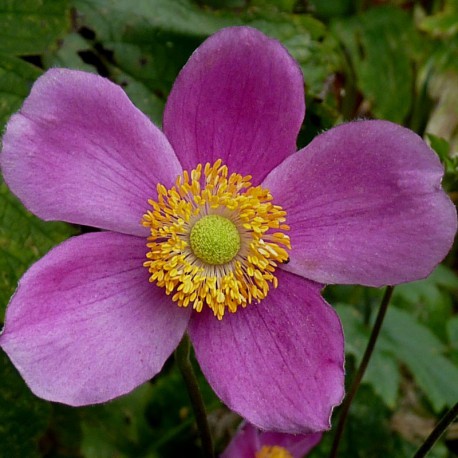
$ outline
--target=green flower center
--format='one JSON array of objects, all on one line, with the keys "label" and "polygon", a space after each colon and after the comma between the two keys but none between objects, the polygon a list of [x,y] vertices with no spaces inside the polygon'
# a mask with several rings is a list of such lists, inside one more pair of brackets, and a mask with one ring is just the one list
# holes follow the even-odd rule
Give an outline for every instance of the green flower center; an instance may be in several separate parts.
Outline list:
[{"label": "green flower center", "polygon": [[190,236],[190,240],[191,248],[196,257],[208,264],[215,265],[221,265],[230,262],[236,255],[240,248],[240,236],[236,226],[231,220],[219,215],[207,215],[198,220],[191,229]]}]

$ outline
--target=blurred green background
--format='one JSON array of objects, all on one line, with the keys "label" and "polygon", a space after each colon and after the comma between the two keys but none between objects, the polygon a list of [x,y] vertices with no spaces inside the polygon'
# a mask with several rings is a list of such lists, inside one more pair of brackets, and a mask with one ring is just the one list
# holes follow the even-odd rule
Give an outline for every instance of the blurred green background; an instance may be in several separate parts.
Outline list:
[{"label": "blurred green background", "polygon": [[[454,201],[458,200],[458,162],[455,156],[458,148],[458,1],[339,0],[0,0],[0,123],[2,132],[9,116],[18,110],[36,78],[47,68],[60,66],[98,73],[121,85],[135,104],[160,126],[164,104],[176,75],[196,47],[211,34],[224,26],[248,24],[281,41],[301,64],[306,84],[307,116],[299,137],[299,146],[304,146],[319,132],[341,122],[361,117],[386,119],[405,125],[423,136],[439,154],[446,169],[444,185]],[[397,287],[379,342],[353,407],[340,451],[342,457],[410,457],[428,434],[440,415],[458,400],[458,282],[455,249],[429,279]],[[199,439],[184,385],[171,357],[161,375],[131,394],[105,405],[76,409],[39,400],[32,395],[3,352],[0,357],[0,457],[188,457],[199,456]],[[9,299],[23,271],[53,246],[83,229],[61,223],[44,223],[27,212],[0,180],[0,325]],[[324,292],[341,317],[346,332],[347,378],[349,382],[364,350],[382,291],[359,287],[331,287]],[[222,450],[241,420],[221,404],[200,376],[218,452]],[[458,425],[454,424],[430,455],[434,458],[444,458],[458,455]],[[328,456],[332,430],[310,456]]]}]

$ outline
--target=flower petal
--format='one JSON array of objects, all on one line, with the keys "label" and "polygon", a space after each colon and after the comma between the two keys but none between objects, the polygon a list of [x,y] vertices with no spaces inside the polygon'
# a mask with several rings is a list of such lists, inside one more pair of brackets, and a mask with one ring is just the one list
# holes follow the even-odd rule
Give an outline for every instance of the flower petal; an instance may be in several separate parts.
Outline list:
[{"label": "flower petal", "polygon": [[273,193],[274,202],[286,209],[292,246],[289,265],[281,266],[286,270],[322,283],[355,283],[373,286],[406,282],[426,277],[445,256],[452,245],[457,225],[455,207],[441,188],[442,167],[437,157],[420,138],[410,130],[386,121],[359,121],[338,126],[319,136],[303,150],[287,159],[268,176],[263,185]]},{"label": "flower petal", "polygon": [[8,355],[34,393],[42,398],[75,406],[104,402],[128,392],[157,374],[182,337],[189,319],[189,312],[175,306],[163,290],[148,281],[148,271],[142,265],[145,255],[145,241],[139,238],[120,234],[99,232],[75,237],[58,246],[30,268],[22,278],[7,310],[5,327],[0,337],[0,345]]},{"label": "flower petal", "polygon": [[219,458],[255,458],[261,446],[259,438],[259,430],[249,423],[243,423],[229,444]]},{"label": "flower petal", "polygon": [[321,441],[322,433],[301,434],[297,435],[266,431],[266,432],[261,431],[249,423],[244,423],[238,431],[228,446],[222,454],[220,458],[254,458],[256,453],[260,451],[263,446],[277,446],[285,449],[295,458],[302,458],[314,447]]},{"label": "flower petal", "polygon": [[148,207],[147,199],[156,197],[156,182],[169,186],[181,172],[181,166],[163,133],[151,123],[147,117],[134,107],[122,89],[105,78],[84,72],[61,69],[51,69],[38,79],[20,111],[9,121],[3,141],[3,152],[0,156],[2,172],[9,187],[33,213],[46,220],[60,220],[143,236],[148,231],[140,225],[142,215]]},{"label": "flower petal", "polygon": [[207,39],[194,53],[179,75],[169,97],[164,114],[164,130],[175,150],[184,169],[192,169],[199,163],[214,162],[220,157],[228,167],[230,172],[253,176],[254,184],[259,184],[270,170],[296,149],[296,138],[304,117],[305,110],[303,77],[299,66],[280,43],[249,27],[232,27],[224,29]]},{"label": "flower petal", "polygon": [[272,432],[261,432],[261,441],[262,445],[279,446],[284,448],[290,452],[294,458],[302,458],[321,441],[322,433],[313,433],[301,435],[296,435]]},{"label": "flower petal", "polygon": [[228,406],[258,428],[290,433],[306,433],[328,429],[332,408],[341,402],[344,392],[344,350],[343,333],[338,316],[319,294],[321,286],[295,275],[280,271],[278,275],[279,286],[257,305],[252,304],[234,314],[227,314],[220,322],[208,311],[193,315],[190,324],[190,334],[200,366],[216,393]]}]

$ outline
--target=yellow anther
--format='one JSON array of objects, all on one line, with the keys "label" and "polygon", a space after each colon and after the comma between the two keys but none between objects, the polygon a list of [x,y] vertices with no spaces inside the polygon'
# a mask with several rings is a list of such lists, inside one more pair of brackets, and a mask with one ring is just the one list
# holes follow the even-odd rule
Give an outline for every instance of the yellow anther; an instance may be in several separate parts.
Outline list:
[{"label": "yellow anther", "polygon": [[166,293],[172,295],[172,300],[182,307],[192,306],[199,313],[205,304],[212,309],[215,316],[221,320],[227,308],[232,314],[240,306],[245,307],[254,301],[259,302],[267,296],[270,287],[277,287],[278,281],[274,274],[277,265],[290,259],[285,248],[290,249],[289,236],[277,230],[288,230],[285,220],[286,213],[280,206],[272,204],[272,194],[260,186],[253,187],[250,182],[251,177],[229,172],[220,159],[213,164],[198,165],[192,172],[185,171],[175,180],[175,186],[168,190],[161,184],[157,185],[157,200],[147,200],[152,208],[144,214],[142,224],[150,229],[147,245],[149,250],[145,264],[150,273],[150,281],[166,289]]},{"label": "yellow anther", "polygon": [[265,445],[267,446],[263,446],[260,450],[255,453],[255,458],[293,458],[292,454],[286,449],[284,447],[276,446],[269,446]]}]

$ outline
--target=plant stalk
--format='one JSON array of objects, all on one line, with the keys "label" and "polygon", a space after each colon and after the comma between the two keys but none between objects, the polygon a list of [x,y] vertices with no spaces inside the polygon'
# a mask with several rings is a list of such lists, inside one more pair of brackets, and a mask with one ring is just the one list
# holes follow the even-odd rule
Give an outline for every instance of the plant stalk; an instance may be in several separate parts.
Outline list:
[{"label": "plant stalk", "polygon": [[185,383],[194,413],[201,439],[204,458],[214,458],[212,439],[207,419],[206,410],[196,376],[195,372],[190,360],[190,354],[191,344],[188,336],[186,334],[175,351],[175,358]]},{"label": "plant stalk", "polygon": [[338,449],[348,415],[351,404],[358,390],[363,377],[376,344],[385,315],[393,293],[394,286],[387,286],[383,297],[380,306],[364,355],[348,393],[342,405],[341,411],[330,455],[330,458],[335,458],[337,455]]},{"label": "plant stalk", "polygon": [[456,403],[440,420],[422,445],[415,454],[413,458],[421,458],[425,457],[427,453],[431,450],[434,445],[447,428],[454,420],[458,415],[458,403]]}]

